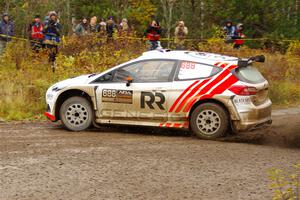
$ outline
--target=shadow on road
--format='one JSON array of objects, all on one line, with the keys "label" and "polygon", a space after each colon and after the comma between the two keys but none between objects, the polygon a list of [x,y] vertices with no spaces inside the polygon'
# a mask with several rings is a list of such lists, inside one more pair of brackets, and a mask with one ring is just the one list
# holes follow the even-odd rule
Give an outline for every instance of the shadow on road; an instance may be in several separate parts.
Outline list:
[{"label": "shadow on road", "polygon": [[[279,117],[275,118],[272,126],[266,129],[257,130],[249,132],[244,132],[236,134],[228,134],[225,138],[216,139],[220,142],[237,143],[274,146],[289,148],[300,148],[300,116],[295,116],[293,117]],[[159,128],[145,127],[129,126],[117,125],[107,125],[105,126],[101,126],[101,128],[93,128],[88,131],[94,133],[101,133],[118,134],[122,133],[127,134],[146,135],[151,136],[184,137],[187,138],[192,136],[191,132],[174,129]],[[61,125],[57,125],[55,129],[62,129]],[[196,141],[197,139],[195,136],[194,138]]]},{"label": "shadow on road", "polygon": [[[260,145],[276,146],[290,148],[300,148],[300,126],[292,127],[288,129],[286,127],[272,126],[271,128],[265,129],[248,132],[244,132],[236,134],[229,134],[223,138],[218,139],[216,140],[222,142],[237,143],[242,143]],[[192,136],[191,132],[173,129],[168,129],[145,127],[121,126],[106,126],[101,128],[100,132],[116,133],[132,134],[147,135],[157,136],[178,137],[190,137]],[[97,128],[89,130],[92,132],[99,132]],[[195,141],[198,138],[194,137]]]}]

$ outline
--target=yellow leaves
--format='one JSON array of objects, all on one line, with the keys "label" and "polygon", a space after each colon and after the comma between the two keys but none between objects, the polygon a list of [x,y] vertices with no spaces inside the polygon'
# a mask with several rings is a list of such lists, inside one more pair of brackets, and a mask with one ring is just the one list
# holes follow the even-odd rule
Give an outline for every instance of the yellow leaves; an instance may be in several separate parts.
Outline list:
[{"label": "yellow leaves", "polygon": [[299,194],[300,188],[300,164],[293,165],[296,172],[296,173],[289,174],[285,171],[280,169],[274,168],[270,169],[268,172],[269,176],[268,177],[271,182],[269,186],[273,191],[273,195],[272,199],[275,200],[287,200],[300,199],[300,192]]},{"label": "yellow leaves", "polygon": [[291,42],[287,51],[287,54],[296,55],[300,56],[300,41],[298,40],[294,40],[296,41]]},{"label": "yellow leaves", "polygon": [[128,18],[140,25],[145,25],[149,23],[150,23],[151,17],[155,15],[157,9],[155,5],[150,2],[152,1],[148,0],[141,1],[139,0],[131,0],[130,3],[131,7],[131,11],[129,14]]},{"label": "yellow leaves", "polygon": [[22,6],[23,9],[26,10],[28,9],[29,5],[28,1],[27,3],[26,1]]}]

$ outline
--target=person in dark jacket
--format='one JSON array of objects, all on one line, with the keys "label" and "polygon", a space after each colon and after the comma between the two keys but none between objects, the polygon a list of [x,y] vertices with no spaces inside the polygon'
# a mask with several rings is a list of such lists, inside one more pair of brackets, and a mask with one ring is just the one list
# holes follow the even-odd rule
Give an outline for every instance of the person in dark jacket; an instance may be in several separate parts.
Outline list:
[{"label": "person in dark jacket", "polygon": [[232,21],[231,20],[227,20],[225,27],[223,28],[225,36],[225,42],[228,43],[233,43],[234,41],[235,38],[236,40],[237,34],[236,27],[234,26]]},{"label": "person in dark jacket", "polygon": [[4,13],[2,17],[2,21],[0,23],[0,55],[3,52],[6,46],[7,42],[11,41],[11,36],[15,35],[14,34],[14,25],[12,21],[11,19],[10,21],[9,15],[6,13]]},{"label": "person in dark jacket", "polygon": [[39,15],[36,15],[34,18],[33,22],[29,24],[28,29],[28,33],[32,48],[34,49],[32,50],[38,51],[42,46],[43,41],[44,39],[44,35],[43,30],[44,26],[41,21],[41,19]]},{"label": "person in dark jacket", "polygon": [[113,19],[113,17],[109,17],[109,18],[106,24],[106,29],[108,40],[112,40],[114,34],[116,29],[117,29],[117,26]]},{"label": "person in dark jacket", "polygon": [[146,30],[145,33],[145,34],[148,39],[150,43],[150,47],[149,50],[153,50],[157,49],[160,45],[159,39],[160,41],[161,28],[158,22],[154,20],[153,20]]},{"label": "person in dark jacket", "polygon": [[105,36],[107,32],[107,28],[106,27],[107,25],[104,18],[102,18],[100,23],[98,24],[97,28],[97,32],[98,32],[100,37],[104,37]]},{"label": "person in dark jacket", "polygon": [[90,26],[87,18],[84,17],[82,20],[82,22],[77,25],[75,29],[75,32],[77,36],[85,36],[89,34],[90,32]]},{"label": "person in dark jacket", "polygon": [[244,40],[246,36],[245,37],[244,30],[244,25],[242,23],[238,23],[240,24],[237,24],[237,36],[234,42],[234,48],[236,49],[240,49],[240,47],[244,44]]},{"label": "person in dark jacket", "polygon": [[49,18],[49,20],[45,23],[43,31],[45,39],[44,38],[44,43],[49,50],[49,62],[51,62],[53,71],[55,70],[55,64],[56,56],[58,52],[58,47],[60,40],[61,35],[62,27],[58,21],[58,18],[56,12],[51,12]]}]

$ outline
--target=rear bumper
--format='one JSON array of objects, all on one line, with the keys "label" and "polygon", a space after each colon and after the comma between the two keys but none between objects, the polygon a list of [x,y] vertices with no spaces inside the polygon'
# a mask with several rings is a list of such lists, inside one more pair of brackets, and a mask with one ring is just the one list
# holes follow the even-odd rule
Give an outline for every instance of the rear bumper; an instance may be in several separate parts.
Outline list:
[{"label": "rear bumper", "polygon": [[240,120],[237,120],[232,122],[233,128],[234,130],[239,131],[246,131],[260,128],[264,128],[270,126],[272,123],[271,113],[272,109],[271,107],[272,105],[271,101],[269,101],[264,104],[260,106],[256,106],[252,105],[247,108],[244,107],[240,110],[237,108],[238,115]]}]

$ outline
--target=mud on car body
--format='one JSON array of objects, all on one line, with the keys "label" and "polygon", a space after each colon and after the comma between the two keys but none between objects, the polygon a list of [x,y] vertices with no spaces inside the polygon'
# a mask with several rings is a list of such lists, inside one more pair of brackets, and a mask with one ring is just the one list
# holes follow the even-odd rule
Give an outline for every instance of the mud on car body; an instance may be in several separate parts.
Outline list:
[{"label": "mud on car body", "polygon": [[225,136],[229,129],[239,132],[260,127],[271,123],[271,103],[268,93],[269,85],[267,81],[253,65],[254,62],[264,62],[264,56],[258,56],[247,59],[242,59],[217,54],[187,51],[156,50],[147,52],[138,58],[117,66],[99,74],[84,75],[57,83],[49,88],[46,95],[47,107],[46,116],[53,121],[61,120],[64,126],[71,131],[83,131],[93,124],[117,124],[147,126],[190,129],[198,138],[211,139]]}]

